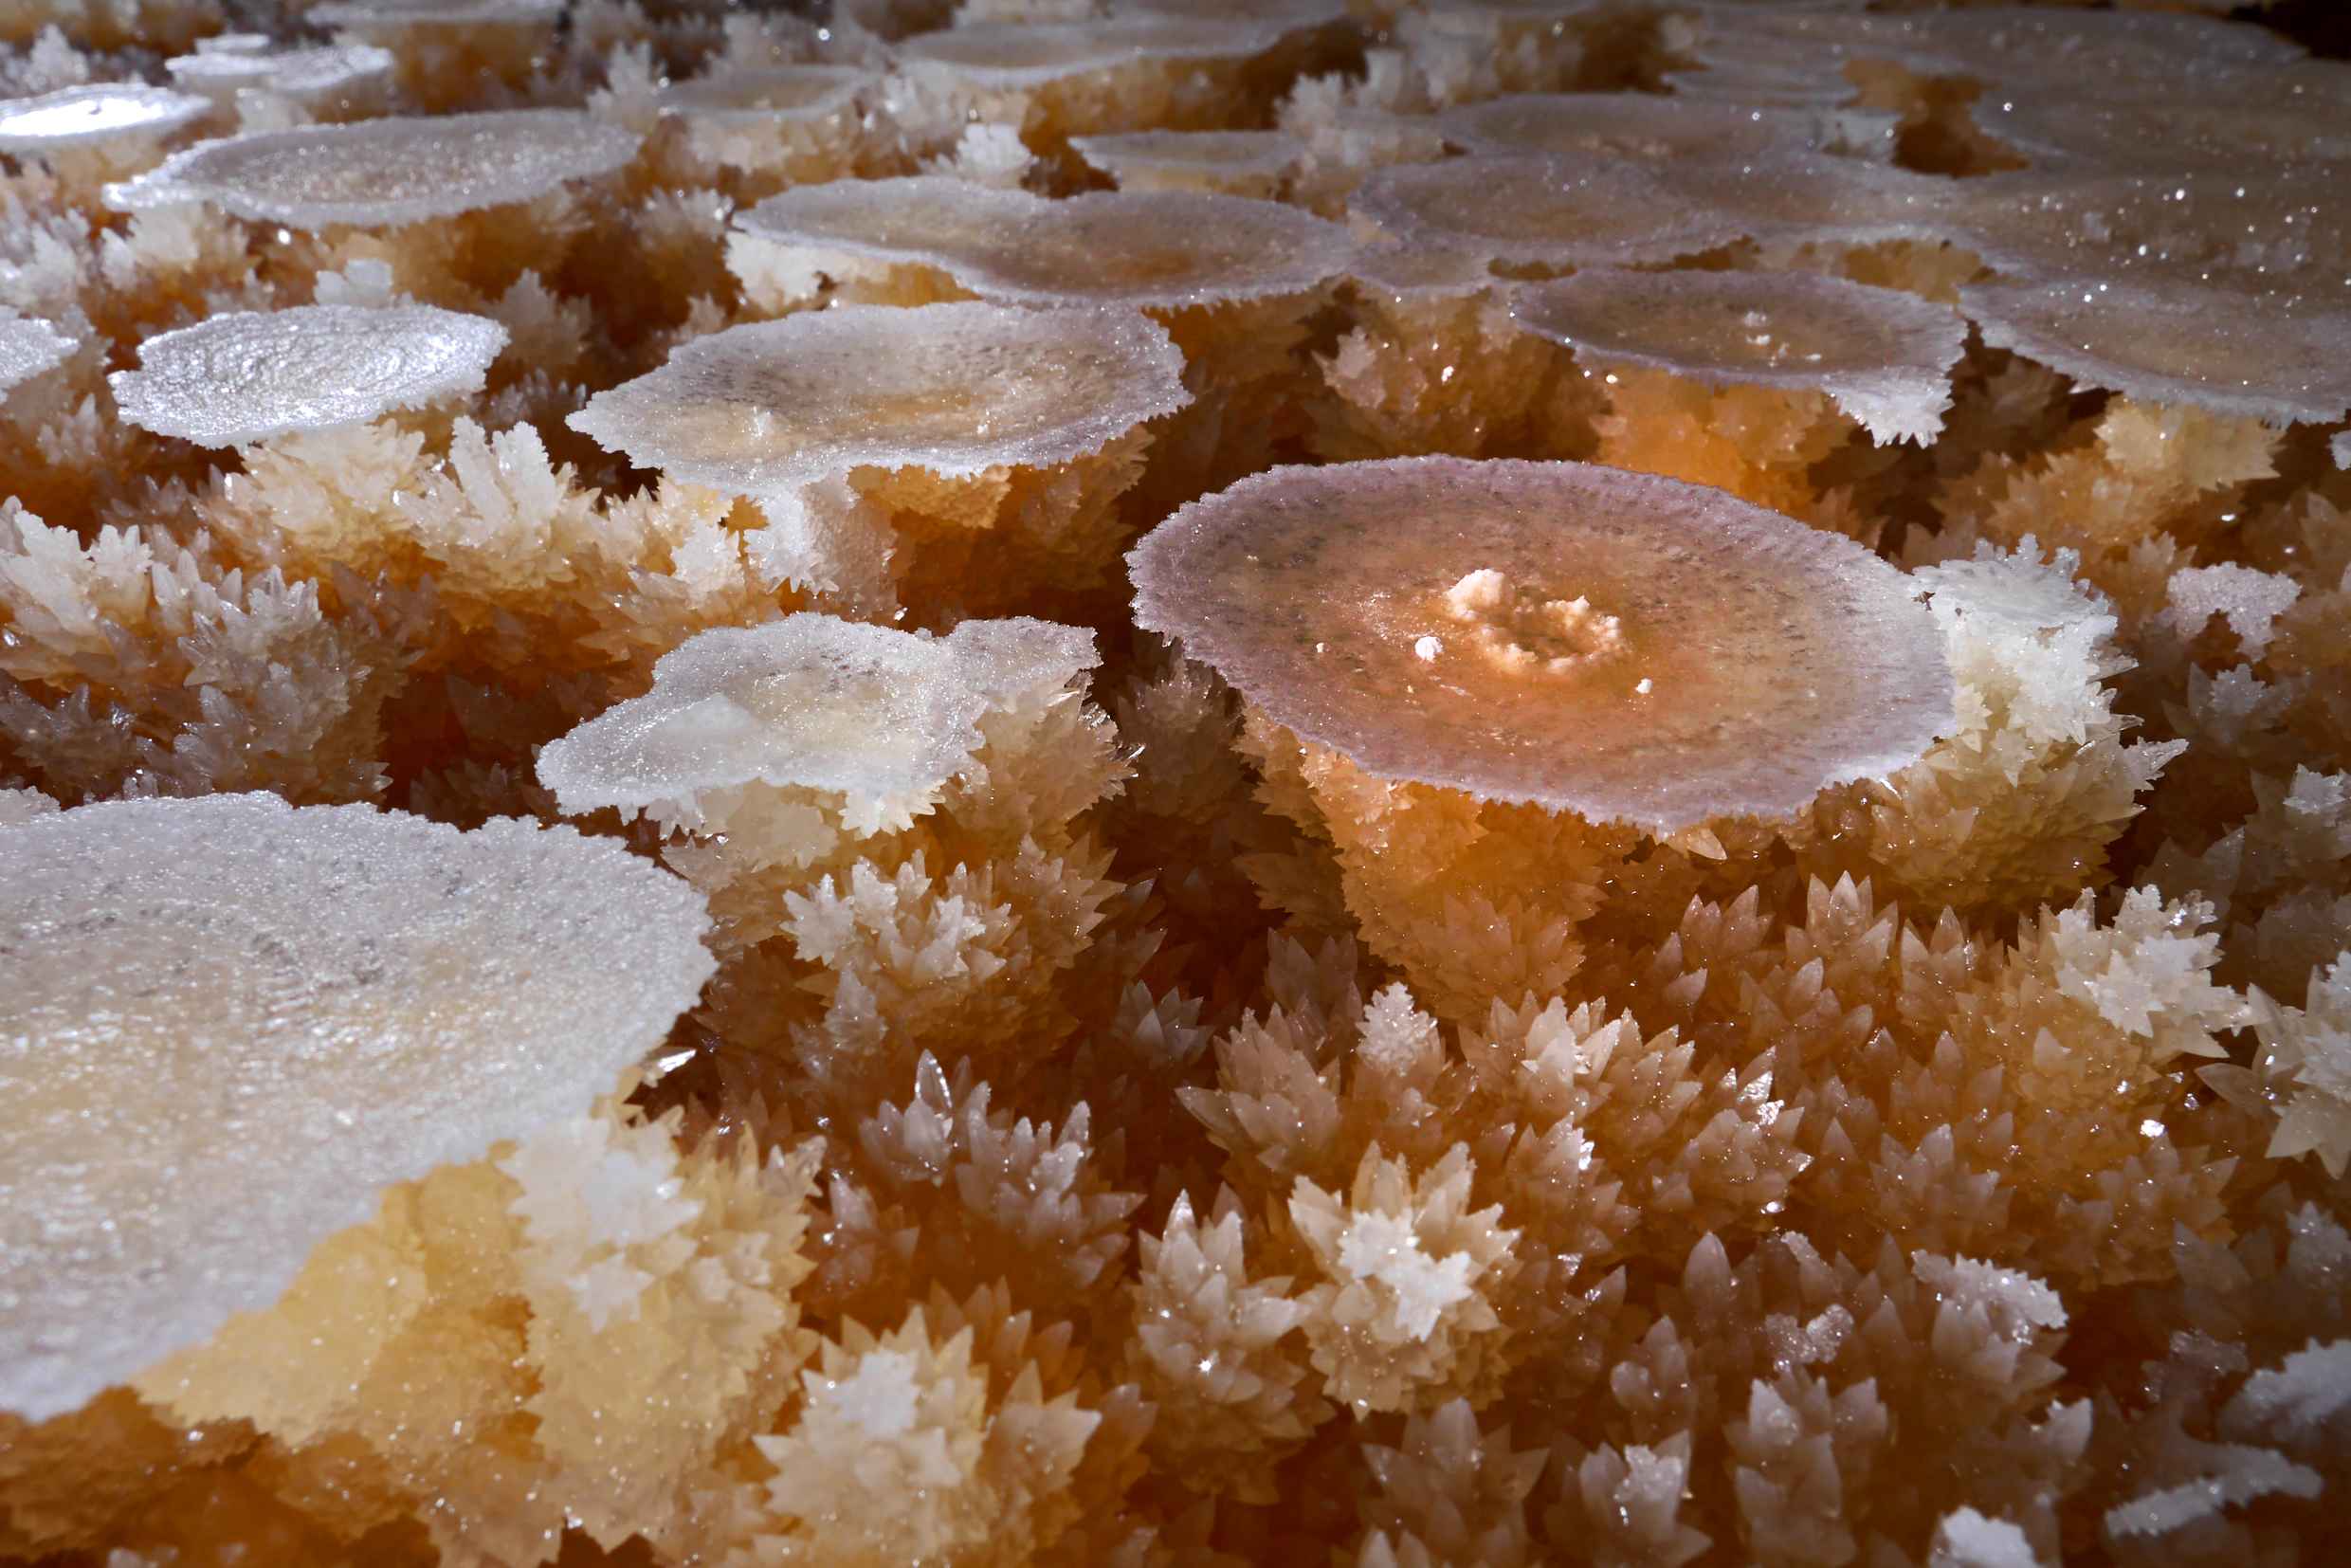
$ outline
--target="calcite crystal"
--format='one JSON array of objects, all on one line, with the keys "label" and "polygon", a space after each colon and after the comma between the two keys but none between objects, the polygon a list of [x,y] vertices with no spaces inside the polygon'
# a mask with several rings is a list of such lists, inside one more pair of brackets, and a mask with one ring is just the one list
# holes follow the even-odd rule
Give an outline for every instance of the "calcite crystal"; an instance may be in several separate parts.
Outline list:
[{"label": "calcite crystal", "polygon": [[0,0],[0,1568],[1195,1565],[2332,1568],[2351,1484],[2351,73],[2336,7],[2189,0]]},{"label": "calcite crystal", "polygon": [[496,321],[428,306],[313,305],[278,312],[224,314],[142,342],[138,370],[115,373],[108,381],[123,418],[146,429],[210,447],[228,447],[374,419],[391,411],[462,398],[481,390],[488,367],[507,342],[507,331]]},{"label": "calcite crystal", "polygon": [[[698,899],[615,848],[526,822],[505,821],[470,833],[359,806],[295,811],[271,794],[100,803],[6,829],[7,1076],[14,1127],[0,1181],[8,1214],[5,1408],[35,1419],[62,1413],[213,1333],[233,1313],[273,1303],[318,1242],[368,1217],[382,1189],[579,1112],[660,1039],[712,970]],[[626,931],[632,951],[617,965],[606,950]]]}]

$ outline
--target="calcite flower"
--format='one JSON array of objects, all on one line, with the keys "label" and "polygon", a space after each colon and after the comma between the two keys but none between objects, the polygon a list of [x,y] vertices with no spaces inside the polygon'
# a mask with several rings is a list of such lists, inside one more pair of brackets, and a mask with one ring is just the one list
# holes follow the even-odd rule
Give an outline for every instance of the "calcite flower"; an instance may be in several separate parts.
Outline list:
[{"label": "calcite flower", "polygon": [[689,341],[659,370],[597,395],[568,423],[609,447],[681,480],[756,500],[771,522],[754,545],[774,575],[873,611],[902,599],[933,622],[985,611],[992,603],[1049,591],[1075,597],[1103,582],[1127,534],[1115,503],[1135,480],[1162,418],[1190,403],[1179,353],[1162,329],[1138,313],[1111,308],[1044,310],[966,301],[902,309],[853,305],[734,327]]},{"label": "calcite flower", "polygon": [[1554,990],[1575,965],[1575,924],[1597,908],[1600,884],[1644,832],[1669,837],[1720,818],[1789,816],[1837,783],[1895,773],[1950,726],[1951,677],[1934,627],[1905,578],[1848,542],[1695,485],[1584,465],[1424,459],[1274,471],[1185,508],[1133,554],[1139,624],[1181,641],[1249,699],[1270,775],[1302,793],[1283,809],[1335,847],[1348,903],[1376,950],[1434,991],[1441,1010],[1472,1018],[1494,997]]},{"label": "calcite flower", "polygon": [[368,1217],[385,1188],[580,1112],[663,1037],[712,972],[701,900],[682,884],[612,847],[516,820],[470,832],[362,807],[295,810],[269,794],[103,803],[5,828],[8,1060],[13,1124],[0,1183],[9,1192],[7,1408],[38,1418],[59,1413],[214,1332],[233,1313],[270,1305],[318,1242]]}]

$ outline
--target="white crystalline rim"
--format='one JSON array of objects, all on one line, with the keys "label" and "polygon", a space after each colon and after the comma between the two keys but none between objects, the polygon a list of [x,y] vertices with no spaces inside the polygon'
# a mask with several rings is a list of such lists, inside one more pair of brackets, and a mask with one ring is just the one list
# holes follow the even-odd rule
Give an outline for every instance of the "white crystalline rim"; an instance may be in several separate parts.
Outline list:
[{"label": "white crystalline rim", "polygon": [[[1562,279],[1522,284],[1512,294],[1511,316],[1521,328],[1573,348],[1595,362],[1637,364],[1717,385],[1748,385],[1825,392],[1880,444],[1900,440],[1925,442],[1938,432],[1950,399],[1949,374],[1965,351],[1966,322],[1956,311],[1915,296],[1817,274],[1794,272],[1680,272],[1662,274],[1593,267]],[[1647,346],[1641,337],[1639,301],[1649,293],[1766,307],[1780,298],[1868,323],[1892,339],[1891,352],[1856,354],[1828,368],[1758,367],[1699,359]]]},{"label": "white crystalline rim", "polygon": [[1148,131],[1070,137],[1070,144],[1088,164],[1118,179],[1122,171],[1197,171],[1277,178],[1294,169],[1308,154],[1304,143],[1280,131]]},{"label": "white crystalline rim", "polygon": [[212,110],[210,99],[138,82],[100,82],[68,87],[27,98],[0,100],[0,152],[28,154],[103,141],[127,135],[165,135],[183,129]]},{"label": "white crystalline rim", "polygon": [[[482,389],[487,369],[507,343],[507,329],[497,320],[425,305],[372,306],[337,305],[296,306],[280,312],[232,312],[149,338],[140,345],[140,369],[113,373],[108,379],[123,420],[148,430],[214,447],[236,447],[291,432],[371,420],[391,411],[468,395]],[[297,385],[264,378],[284,356],[323,338],[337,352]],[[223,381],[242,369],[264,373],[261,386]]]},{"label": "white crystalline rim", "polygon": [[[375,1213],[383,1190],[581,1113],[661,1041],[713,971],[703,903],[686,884],[611,841],[510,818],[470,831],[366,806],[295,808],[266,793],[104,802],[0,829],[0,973],[43,952],[55,965],[0,982],[0,1078],[19,1117],[34,1116],[40,1091],[97,1080],[98,1088],[0,1144],[0,1407],[36,1420],[64,1413],[214,1333],[230,1316],[275,1303],[317,1243]],[[150,1084],[184,1081],[188,1093],[152,1091],[134,1126],[126,1096]],[[176,968],[138,960],[152,941],[198,960]],[[137,1075],[119,1093],[102,1087],[109,1070]],[[68,1148],[71,1168],[33,1162]],[[232,944],[251,961],[219,961]]]},{"label": "white crystalline rim", "polygon": [[[983,23],[918,34],[896,46],[900,66],[986,90],[1032,87],[1124,64],[1158,62],[1183,63],[1246,58],[1270,47],[1296,25],[1285,22],[1198,21],[1157,16],[1138,16],[1067,23]],[[1040,64],[1001,64],[990,58],[993,46],[1041,44],[1067,48],[1067,54]]]},{"label": "white crystalline rim", "polygon": [[[577,110],[523,109],[433,117],[391,117],[341,124],[306,126],[209,140],[173,155],[153,170],[105,188],[102,198],[113,210],[133,211],[188,203],[208,203],[244,219],[306,229],[347,224],[368,228],[403,225],[534,199],[572,180],[594,177],[623,167],[634,157],[643,138],[638,132]],[[479,139],[495,145],[523,136],[559,131],[572,145],[527,173],[508,168],[495,180],[476,179],[392,198],[356,191],[340,196],[285,198],[246,189],[237,175],[241,158],[281,155],[305,163],[329,161],[350,149],[404,137],[411,144]]]},{"label": "white crystalline rim", "polygon": [[[1026,618],[962,622],[945,638],[799,611],[755,627],[716,629],[698,634],[656,662],[651,691],[615,705],[540,749],[536,773],[568,815],[611,807],[628,813],[660,807],[691,817],[691,803],[703,792],[757,783],[837,793],[851,819],[921,810],[950,779],[966,769],[982,741],[976,723],[986,712],[1048,677],[1063,681],[1097,663],[1091,632]],[[750,681],[790,677],[831,678],[842,700],[860,702],[813,720],[815,738],[778,727],[764,734],[735,696]],[[908,705],[897,727],[870,732],[885,749],[863,753],[824,733],[824,720],[842,720],[865,712],[856,685],[880,681]],[[696,717],[715,707],[724,724],[716,731]]]},{"label": "white crystalline rim", "polygon": [[0,394],[63,363],[79,345],[78,340],[64,336],[48,321],[36,318],[21,317],[0,306]]},{"label": "white crystalline rim", "polygon": [[[2192,406],[2220,414],[2283,425],[2336,422],[2351,412],[2351,310],[2316,305],[2305,310],[2283,311],[2267,298],[2176,283],[2169,287],[2126,282],[2081,283],[1970,284],[1960,290],[1960,306],[1989,346],[2006,349],[2059,372],[2083,386],[2110,391],[2144,402]],[[2298,387],[2243,382],[2227,386],[2129,363],[2111,349],[2061,333],[2050,317],[2091,322],[2107,310],[2126,313],[2135,323],[2123,345],[2146,333],[2150,322],[2167,315],[2260,322],[2273,331],[2284,329],[2314,348],[2324,347],[2324,367],[2313,379]]]},{"label": "white crystalline rim", "polygon": [[[736,229],[756,241],[891,264],[932,266],[982,297],[1025,304],[1173,308],[1269,298],[1304,292],[1344,272],[1356,247],[1343,228],[1291,205],[1244,196],[1190,191],[1089,191],[1054,201],[1024,191],[989,188],[949,176],[920,175],[871,180],[842,180],[786,189],[736,217]],[[1269,228],[1247,269],[1208,283],[1098,282],[1045,286],[1020,276],[1012,264],[1024,249],[1034,250],[1048,225],[1100,220],[1106,228],[1172,214],[1180,214],[1176,227],[1212,236],[1251,222]],[[905,211],[924,203],[958,207],[999,230],[963,246],[876,234],[857,222],[878,199]]]},{"label": "white crystalline rim", "polygon": [[[1004,465],[1049,466],[1088,455],[1141,424],[1185,406],[1192,400],[1182,382],[1183,358],[1164,328],[1136,311],[1072,306],[1042,310],[974,301],[904,307],[845,305],[726,328],[682,344],[660,370],[597,394],[565,422],[611,450],[689,482],[740,494],[785,489],[857,467],[915,467],[956,478]],[[1126,359],[1129,380],[1124,396],[1022,432],[997,433],[987,416],[975,415],[968,436],[924,444],[880,428],[864,436],[812,443],[756,460],[695,458],[643,433],[645,421],[660,419],[676,385],[708,363],[748,351],[777,358],[800,350],[815,355],[838,352],[868,334],[897,331],[1002,333],[1014,341],[1019,334],[1088,333],[1102,353]],[[1058,348],[1066,337],[1042,346]],[[1050,374],[1049,356],[1039,365]]]}]

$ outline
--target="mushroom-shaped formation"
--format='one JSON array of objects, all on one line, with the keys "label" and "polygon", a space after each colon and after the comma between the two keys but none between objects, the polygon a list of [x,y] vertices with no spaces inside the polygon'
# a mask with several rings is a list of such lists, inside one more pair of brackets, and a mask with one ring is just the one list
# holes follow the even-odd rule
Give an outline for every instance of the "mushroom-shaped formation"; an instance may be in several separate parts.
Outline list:
[{"label": "mushroom-shaped formation", "polygon": [[2339,300],[2274,292],[2246,293],[2178,283],[2124,281],[1972,284],[1961,291],[1961,306],[1990,345],[2013,351],[2065,374],[2081,386],[2116,392],[2139,403],[2192,406],[2223,415],[2279,425],[2336,422],[2351,410],[2351,306]]},{"label": "mushroom-shaped formation", "polygon": [[515,89],[527,90],[533,78],[545,75],[564,9],[559,0],[330,0],[308,10],[307,20],[335,29],[337,36],[392,50],[402,93],[424,109],[437,111],[492,101],[511,101]]},{"label": "mushroom-shaped formation", "polygon": [[978,23],[918,34],[900,45],[894,57],[901,79],[895,115],[920,139],[948,139],[967,122],[1012,125],[1033,150],[1052,153],[1076,135],[1162,129],[1197,129],[1262,120],[1280,83],[1279,74],[1251,71],[1251,64],[1302,27],[1276,11],[1269,15],[1196,18],[1136,15],[1068,22]]},{"label": "mushroom-shaped formation", "polygon": [[1285,22],[1235,27],[1232,19],[1192,19],[1153,16],[1053,23],[980,23],[921,33],[902,43],[896,54],[901,69],[932,72],[981,90],[1031,87],[1067,78],[1097,78],[1117,67],[1142,63],[1193,63],[1246,57],[1263,50],[1288,29]]},{"label": "mushroom-shaped formation", "polygon": [[1248,702],[1247,743],[1266,774],[1267,799],[1335,853],[1339,894],[1375,952],[1400,967],[1439,1012],[1476,1017],[1495,995],[1554,994],[1582,960],[1577,930],[1649,833],[1708,853],[1722,818],[1790,818],[1839,783],[1891,774],[1916,760],[1953,721],[1953,684],[1940,632],[1905,577],[1853,543],[1699,485],[1580,464],[1420,458],[1269,470],[1178,511],[1130,554],[1138,622],[1215,668]]},{"label": "mushroom-shaped formation", "polygon": [[368,44],[347,44],[284,50],[204,48],[164,63],[174,82],[225,106],[234,106],[241,92],[251,92],[298,105],[314,116],[351,118],[380,101],[396,62],[391,51]]},{"label": "mushroom-shaped formation", "polygon": [[1268,471],[1183,508],[1132,551],[1138,624],[1181,642],[1270,718],[1376,775],[1671,834],[1719,817],[1786,818],[1835,784],[1887,775],[1914,761],[1951,722],[1952,683],[1934,623],[1905,576],[1850,542],[1700,486],[1589,465],[1423,458]]},{"label": "mushroom-shaped formation", "polygon": [[143,428],[211,447],[241,446],[296,432],[353,424],[471,394],[482,390],[487,369],[507,342],[507,329],[496,320],[428,306],[309,305],[277,312],[231,312],[143,341],[138,370],[113,373],[108,379],[123,418]]},{"label": "mushroom-shaped formation", "polygon": [[[764,201],[738,220],[738,234],[754,244],[831,258],[845,257],[884,267],[925,267],[984,297],[1041,304],[1111,304],[1161,310],[1221,304],[1304,293],[1344,269],[1353,246],[1340,227],[1282,204],[1194,192],[1089,192],[1058,201],[936,175],[833,183],[791,189]],[[731,262],[745,272],[739,246]]]},{"label": "mushroom-shaped formation", "polygon": [[612,707],[540,750],[537,774],[567,814],[611,808],[686,835],[665,851],[671,865],[710,895],[723,950],[737,954],[794,926],[788,897],[869,861],[886,877],[928,853],[934,870],[1011,859],[1041,845],[1057,854],[1069,843],[1069,820],[1106,792],[1121,773],[1109,727],[1068,699],[1097,660],[1090,632],[1030,618],[963,621],[943,638],[802,611],[754,627],[712,629],[690,639],[656,663],[651,691]]},{"label": "mushroom-shaped formation", "polygon": [[0,309],[0,394],[63,363],[78,345],[77,340],[64,336],[50,322]]},{"label": "mushroom-shaped formation", "polygon": [[108,187],[107,204],[126,212],[184,202],[207,202],[246,220],[308,230],[341,225],[393,227],[522,202],[557,191],[567,183],[611,173],[635,157],[639,133],[574,110],[531,109],[419,118],[398,118],[248,134],[191,148],[133,180]]},{"label": "mushroom-shaped formation", "polygon": [[64,88],[35,96],[0,101],[0,152],[22,157],[45,155],[137,137],[162,137],[189,127],[211,110],[210,99],[137,82],[102,82]]},{"label": "mushroom-shaped formation", "polygon": [[1682,199],[1645,164],[1628,160],[1553,160],[1514,155],[1401,165],[1374,172],[1354,192],[1349,210],[1400,246],[1432,245],[1475,252],[1503,263],[1556,269],[1615,264],[1661,262],[1714,248],[1742,236],[1741,225],[1702,203]]},{"label": "mushroom-shaped formation", "polygon": [[785,185],[843,178],[851,173],[867,134],[861,103],[878,80],[872,72],[849,65],[803,64],[763,67],[735,66],[669,84],[658,95],[662,114],[677,122],[692,158],[733,173],[744,195],[768,193]]},{"label": "mushroom-shaped formation", "polygon": [[[811,526],[810,487],[846,480],[858,499],[835,527],[880,531],[867,558],[887,551],[898,595],[924,612],[1003,601],[1019,593],[1085,593],[1107,578],[1128,536],[1113,502],[1134,481],[1150,423],[1187,405],[1182,357],[1164,330],[1138,312],[1105,309],[1035,310],[975,301],[903,308],[850,305],[741,325],[685,342],[660,370],[597,395],[568,423],[611,449],[687,482],[760,500],[783,532]],[[782,574],[847,591],[836,560],[785,556]]]},{"label": "mushroom-shaped formation", "polygon": [[666,829],[703,827],[705,795],[753,786],[804,790],[824,798],[849,830],[869,832],[927,811],[981,743],[975,721],[987,707],[980,638],[963,631],[939,638],[802,612],[756,627],[713,629],[661,658],[650,693],[623,702],[541,749],[537,772],[568,815],[607,808],[647,814]]},{"label": "mushroom-shaped formation", "polygon": [[1311,451],[1327,462],[1407,455],[1586,457],[1593,451],[1592,424],[1599,406],[1569,356],[1512,325],[1500,301],[1508,285],[1478,253],[1423,245],[1366,247],[1349,265],[1350,286],[1341,297],[1348,322],[1332,352],[1316,358],[1324,393],[1312,406]]},{"label": "mushroom-shaped formation", "polygon": [[843,296],[914,303],[959,289],[1019,302],[1140,307],[1156,314],[1184,351],[1194,406],[1161,441],[1145,488],[1159,510],[1258,465],[1290,430],[1284,389],[1326,297],[1323,285],[1345,268],[1356,246],[1340,226],[1282,203],[1191,191],[1092,191],[1058,201],[933,176],[787,189],[740,217],[728,260],[756,304],[789,307],[816,298],[826,277]]},{"label": "mushroom-shaped formation", "polygon": [[1452,108],[1437,117],[1447,137],[1475,155],[1570,158],[1592,155],[1656,161],[1689,156],[1748,160],[1848,146],[1883,155],[1891,149],[1893,117],[1863,111],[1805,111],[1682,96],[1627,92],[1513,95]]},{"label": "mushroom-shaped formation", "polygon": [[1278,131],[1146,131],[1123,134],[1072,137],[1071,146],[1087,164],[1108,175],[1121,190],[1132,191],[1192,191],[1258,197],[1274,197],[1307,155],[1303,142]]},{"label": "mushroom-shaped formation", "polygon": [[1183,405],[1181,359],[1164,331],[1138,312],[1110,310],[1033,310],[975,301],[904,309],[852,305],[734,327],[684,342],[660,370],[597,395],[567,423],[634,461],[697,483],[743,494],[776,492],[857,467],[917,468],[961,478],[1002,466],[1052,466],[1099,450],[1113,438]]},{"label": "mushroom-shaped formation", "polygon": [[1906,294],[1809,273],[1716,272],[1653,273],[1594,268],[1568,278],[1523,285],[1512,295],[1511,317],[1522,329],[1571,350],[1578,366],[1601,381],[1613,418],[1602,423],[1598,459],[1613,465],[1714,484],[1759,502],[1811,518],[1821,499],[1813,467],[1848,444],[1857,425],[1876,444],[1931,441],[1951,400],[1950,372],[1964,352],[1965,322],[1954,310]]},{"label": "mushroom-shaped formation", "polygon": [[872,74],[855,66],[803,64],[765,67],[735,67],[670,83],[659,95],[662,109],[688,118],[727,124],[749,124],[756,117],[771,117],[786,120],[814,119],[850,109],[860,89],[873,82]]},{"label": "mushroom-shaped formation", "polygon": [[701,899],[683,884],[612,844],[516,819],[470,831],[362,806],[294,809],[271,794],[104,802],[3,829],[9,875],[0,883],[0,1069],[10,1133],[0,1144],[0,1407],[38,1419],[67,1411],[279,1296],[317,1243],[371,1216],[384,1189],[580,1113],[661,1041],[713,971]]}]

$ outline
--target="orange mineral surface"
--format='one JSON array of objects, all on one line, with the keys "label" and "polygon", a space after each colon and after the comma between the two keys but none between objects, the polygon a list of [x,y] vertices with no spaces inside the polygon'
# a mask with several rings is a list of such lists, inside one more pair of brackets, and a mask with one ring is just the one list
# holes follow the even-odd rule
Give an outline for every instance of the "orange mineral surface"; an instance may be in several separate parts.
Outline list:
[{"label": "orange mineral surface", "polygon": [[2351,1559],[2351,54],[2338,6],[2180,0],[0,0],[0,1568],[1593,1566],[1596,1568],[2330,1568]]}]

